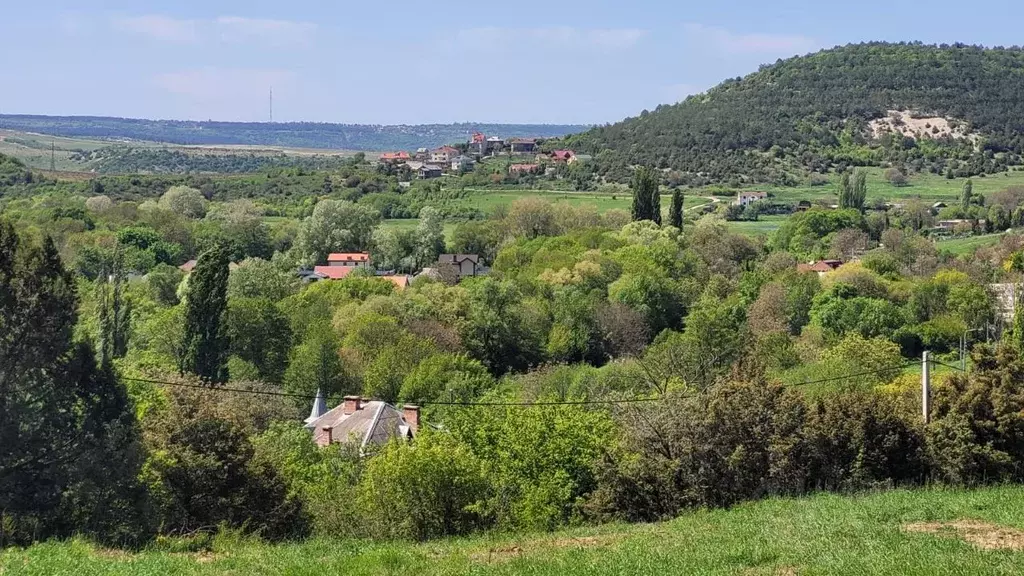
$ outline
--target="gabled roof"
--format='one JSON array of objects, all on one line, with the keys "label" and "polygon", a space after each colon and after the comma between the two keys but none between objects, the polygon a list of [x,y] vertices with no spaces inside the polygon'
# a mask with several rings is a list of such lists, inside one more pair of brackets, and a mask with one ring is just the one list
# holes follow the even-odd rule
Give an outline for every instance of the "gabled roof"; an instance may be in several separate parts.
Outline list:
[{"label": "gabled roof", "polygon": [[311,429],[313,428],[312,423],[327,413],[326,403],[322,391],[318,388],[314,403],[312,407],[310,416],[305,421],[306,427]]},{"label": "gabled roof", "polygon": [[357,268],[356,267],[336,266],[315,266],[314,272],[332,280],[339,280],[344,278]]},{"label": "gabled roof", "polygon": [[190,273],[194,269],[197,264],[197,259],[192,259],[179,266],[179,269],[186,273]]},{"label": "gabled roof", "polygon": [[479,256],[475,254],[441,254],[438,259],[438,262],[444,264],[456,264],[468,260],[475,264],[479,264]]},{"label": "gabled roof", "polygon": [[573,157],[576,154],[571,150],[556,150],[551,153],[551,157],[556,160],[562,161],[566,161]]},{"label": "gabled roof", "polygon": [[450,146],[445,145],[433,151],[435,152],[458,153],[459,151],[458,149],[451,146]]},{"label": "gabled roof", "polygon": [[327,258],[328,262],[369,262],[369,253],[330,253]]},{"label": "gabled roof", "polygon": [[394,437],[409,437],[410,426],[399,409],[383,401],[369,401],[361,404],[359,409],[350,414],[344,414],[345,403],[340,404],[306,425],[315,432],[326,427],[332,428],[331,435],[335,442],[351,441],[358,442],[361,448],[384,445]]},{"label": "gabled roof", "polygon": [[813,262],[809,264],[798,264],[797,269],[800,272],[812,272],[825,273],[833,271],[838,268],[844,263],[840,260],[821,260],[823,261]]},{"label": "gabled roof", "polygon": [[425,164],[419,169],[422,171],[442,171],[442,167],[432,164]]},{"label": "gabled roof", "polygon": [[406,160],[410,158],[409,152],[401,151],[399,152],[390,152],[381,154],[380,159],[383,160]]}]

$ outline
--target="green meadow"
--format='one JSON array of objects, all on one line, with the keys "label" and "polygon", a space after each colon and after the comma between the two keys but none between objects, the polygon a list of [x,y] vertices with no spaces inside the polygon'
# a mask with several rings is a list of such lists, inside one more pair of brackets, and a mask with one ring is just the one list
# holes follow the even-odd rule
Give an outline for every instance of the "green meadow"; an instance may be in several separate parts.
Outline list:
[{"label": "green meadow", "polygon": [[755,575],[852,574],[865,575],[1024,574],[1024,486],[1006,486],[974,490],[899,490],[847,497],[820,495],[804,499],[775,499],[739,505],[730,510],[696,511],[662,524],[614,525],[544,534],[522,535],[510,534],[416,543],[315,540],[299,544],[274,545],[228,536],[215,537],[209,545],[198,549],[170,539],[136,553],[110,549],[81,541],[39,543],[27,549],[10,549],[0,553],[0,574],[7,576],[60,574],[145,576],[169,574],[324,575],[455,575],[459,574],[557,576],[721,574]]}]

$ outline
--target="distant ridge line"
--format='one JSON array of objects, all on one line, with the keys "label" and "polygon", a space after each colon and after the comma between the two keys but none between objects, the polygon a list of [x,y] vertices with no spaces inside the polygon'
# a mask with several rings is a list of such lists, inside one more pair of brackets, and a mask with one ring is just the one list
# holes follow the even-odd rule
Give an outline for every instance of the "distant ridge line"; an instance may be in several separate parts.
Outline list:
[{"label": "distant ridge line", "polygon": [[0,114],[0,129],[5,129],[57,136],[117,140],[130,139],[185,145],[249,145],[378,151],[438,146],[466,141],[475,131],[506,137],[554,138],[587,130],[590,125],[472,123],[430,124],[415,125],[349,124],[320,122],[242,122],[120,118],[101,116],[57,116],[22,114]]}]

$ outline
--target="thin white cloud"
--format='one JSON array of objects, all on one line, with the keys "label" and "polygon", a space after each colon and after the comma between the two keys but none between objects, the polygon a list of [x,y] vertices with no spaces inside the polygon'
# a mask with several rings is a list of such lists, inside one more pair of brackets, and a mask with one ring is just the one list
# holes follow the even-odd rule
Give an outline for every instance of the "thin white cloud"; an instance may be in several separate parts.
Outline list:
[{"label": "thin white cloud", "polygon": [[161,15],[151,14],[138,16],[119,16],[112,19],[111,23],[114,28],[121,31],[148,37],[155,40],[181,44],[195,44],[216,42],[231,43],[260,43],[276,46],[307,45],[311,40],[317,26],[313,23],[282,20],[249,18],[240,16],[221,16],[210,20],[182,19]]},{"label": "thin white cloud", "polygon": [[111,21],[114,28],[123,31],[148,37],[157,40],[184,44],[197,42],[200,38],[197,21],[192,20],[178,19],[162,15],[151,14],[138,16],[122,16],[116,17]]},{"label": "thin white cloud", "polygon": [[245,42],[250,41],[267,42],[279,45],[300,44],[309,43],[317,27],[314,23],[267,19],[257,19],[235,16],[221,16],[214,21],[221,34],[222,39],[229,42]]},{"label": "thin white cloud", "polygon": [[818,41],[808,36],[783,34],[759,33],[734,33],[724,28],[693,23],[684,25],[685,31],[692,37],[713,47],[715,51],[728,54],[761,54],[783,56],[788,56],[806,53],[820,47]]},{"label": "thin white cloud", "polygon": [[456,39],[460,44],[481,47],[492,47],[513,43],[527,43],[525,48],[576,48],[610,50],[622,50],[630,48],[639,43],[648,33],[644,30],[633,28],[584,29],[567,27],[520,28],[485,27],[465,29],[458,32]]}]

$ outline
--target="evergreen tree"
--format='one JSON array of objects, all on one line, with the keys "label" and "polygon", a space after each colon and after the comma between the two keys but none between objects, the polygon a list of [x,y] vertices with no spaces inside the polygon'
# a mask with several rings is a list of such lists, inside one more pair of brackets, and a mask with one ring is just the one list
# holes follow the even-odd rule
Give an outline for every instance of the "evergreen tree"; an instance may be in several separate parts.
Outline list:
[{"label": "evergreen tree", "polygon": [[112,360],[123,357],[127,352],[130,330],[132,310],[130,301],[126,300],[123,293],[123,271],[118,261],[111,275],[101,274],[97,279],[96,291],[97,299],[97,310],[99,329],[97,348],[100,367],[109,368]]},{"label": "evergreen tree", "polygon": [[211,382],[222,383],[228,380],[227,362],[229,355],[229,340],[226,326],[227,288],[229,273],[229,256],[224,246],[218,246],[201,255],[189,278],[185,307],[185,320],[182,347],[184,352],[179,370],[183,373],[193,373]]},{"label": "evergreen tree", "polygon": [[633,193],[632,217],[634,221],[650,220],[660,224],[661,220],[660,208],[659,179],[656,170],[645,166],[641,166],[635,170],[630,186]]},{"label": "evergreen tree", "polygon": [[670,209],[670,225],[681,230],[683,226],[683,211],[684,199],[683,195],[678,188],[673,191]]},{"label": "evergreen tree", "polygon": [[1014,315],[1012,323],[1011,341],[1018,354],[1024,357],[1024,298],[1020,293],[1024,289],[1024,285],[1018,284],[1014,290],[1016,298]]},{"label": "evergreen tree", "polygon": [[9,224],[0,222],[0,547],[83,531],[105,540],[145,536],[146,531],[137,523],[142,506],[134,506],[145,496],[135,479],[140,470],[139,437],[130,400],[111,372],[96,366],[94,350],[88,344],[72,342],[77,306],[74,278],[63,266],[52,242],[47,238],[41,247],[24,242]]},{"label": "evergreen tree", "polygon": [[960,201],[961,207],[965,211],[969,209],[973,195],[973,184],[971,179],[968,179],[964,184],[962,190]]}]

